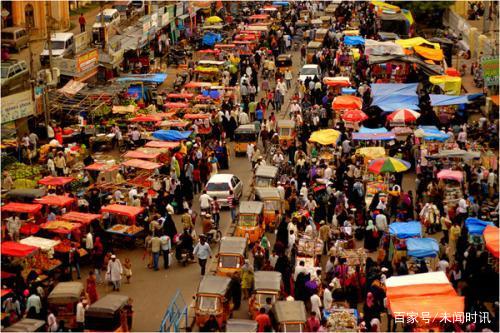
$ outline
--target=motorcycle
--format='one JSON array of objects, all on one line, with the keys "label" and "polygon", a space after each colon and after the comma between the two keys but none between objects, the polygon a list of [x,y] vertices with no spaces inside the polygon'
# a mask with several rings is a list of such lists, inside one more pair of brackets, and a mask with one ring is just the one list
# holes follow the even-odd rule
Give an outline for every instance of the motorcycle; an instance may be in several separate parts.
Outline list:
[{"label": "motorcycle", "polygon": [[123,139],[123,140],[119,142],[118,149],[120,153],[124,153],[130,150],[134,150],[139,147],[130,139],[126,138],[128,139]]},{"label": "motorcycle", "polygon": [[220,230],[219,231],[217,227],[214,222],[212,225],[212,229],[207,233],[205,234],[206,238],[206,240],[209,245],[213,243],[217,243],[221,240],[222,236],[222,234]]}]

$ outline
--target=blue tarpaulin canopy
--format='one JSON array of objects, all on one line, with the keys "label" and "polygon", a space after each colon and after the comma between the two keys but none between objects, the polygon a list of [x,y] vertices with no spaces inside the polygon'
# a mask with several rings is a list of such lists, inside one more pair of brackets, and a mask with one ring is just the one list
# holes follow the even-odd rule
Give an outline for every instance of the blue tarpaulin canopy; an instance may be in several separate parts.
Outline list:
[{"label": "blue tarpaulin canopy", "polygon": [[439,246],[436,240],[432,238],[411,238],[406,240],[407,252],[408,256],[417,257],[415,258],[435,257],[439,251]]},{"label": "blue tarpaulin canopy", "polygon": [[153,133],[153,137],[165,141],[178,141],[187,139],[190,135],[191,135],[192,131],[187,131],[167,130],[158,130]]},{"label": "blue tarpaulin canopy", "polygon": [[380,83],[376,84],[371,84],[372,96],[383,95],[391,95],[395,94],[402,95],[409,95],[411,96],[416,95],[416,91],[418,83],[401,84],[397,83]]},{"label": "blue tarpaulin canopy", "polygon": [[166,79],[168,74],[164,74],[160,73],[158,74],[146,74],[128,75],[117,79],[117,82],[135,82],[154,83],[159,84],[163,83]]},{"label": "blue tarpaulin canopy", "polygon": [[457,96],[444,95],[436,94],[429,94],[430,99],[431,103],[431,106],[444,106],[453,105],[466,104],[470,101],[467,95]]},{"label": "blue tarpaulin canopy", "polygon": [[347,87],[349,88],[343,88],[341,89],[341,93],[344,95],[354,95],[356,92],[357,91],[353,88]]},{"label": "blue tarpaulin canopy", "polygon": [[419,126],[419,128],[418,129],[423,131],[423,136],[424,140],[428,140],[445,141],[450,137],[450,135],[442,132],[435,126],[431,125],[429,126]]},{"label": "blue tarpaulin canopy", "polygon": [[467,228],[470,235],[475,235],[479,236],[483,234],[483,232],[487,225],[491,225],[494,226],[494,222],[485,221],[472,217],[470,217],[465,220],[466,229]]},{"label": "blue tarpaulin canopy", "polygon": [[365,43],[365,41],[363,37],[359,36],[345,36],[344,39],[344,44],[347,45],[351,46],[360,45],[364,45]]},{"label": "blue tarpaulin canopy", "polygon": [[414,110],[418,110],[419,100],[416,91],[418,84],[414,83],[408,84],[402,84],[385,83],[381,84],[374,84],[371,86],[373,99],[371,106],[377,106],[386,112],[392,112],[400,108],[408,108]]},{"label": "blue tarpaulin canopy", "polygon": [[202,44],[208,46],[213,46],[217,43],[223,40],[220,34],[211,32],[206,32],[208,33],[205,33],[202,39]]},{"label": "blue tarpaulin canopy", "polygon": [[285,1],[274,1],[272,4],[276,6],[288,6],[289,4],[289,2]]},{"label": "blue tarpaulin canopy", "polygon": [[421,237],[421,223],[416,221],[411,221],[407,222],[394,222],[389,225],[389,229],[390,235],[394,236],[400,239],[404,239],[414,237]]},{"label": "blue tarpaulin canopy", "polygon": [[368,134],[382,133],[386,133],[390,132],[385,128],[384,127],[378,128],[370,128],[362,126],[361,127],[359,130],[359,133]]},{"label": "blue tarpaulin canopy", "polygon": [[386,128],[382,127],[383,128],[369,128],[362,126],[359,130],[359,132],[356,132],[352,134],[353,141],[354,140],[390,140],[395,139],[395,135],[393,132],[389,132]]}]

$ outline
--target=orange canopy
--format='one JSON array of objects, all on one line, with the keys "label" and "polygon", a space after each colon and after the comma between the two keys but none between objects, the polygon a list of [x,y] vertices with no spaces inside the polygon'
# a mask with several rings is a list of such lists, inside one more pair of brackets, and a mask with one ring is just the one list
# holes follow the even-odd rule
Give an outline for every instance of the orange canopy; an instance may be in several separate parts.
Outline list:
[{"label": "orange canopy", "polygon": [[42,229],[48,230],[59,234],[68,234],[72,232],[73,230],[78,229],[82,226],[80,223],[73,223],[65,221],[50,221],[40,225]]},{"label": "orange canopy", "polygon": [[442,61],[444,57],[443,51],[440,49],[436,49],[430,48],[423,46],[414,46],[414,48],[415,52],[426,59],[432,60],[435,61]]},{"label": "orange canopy", "polygon": [[161,164],[147,161],[139,159],[131,159],[122,163],[122,165],[126,165],[125,166],[137,168],[149,170],[153,170],[158,168],[161,167]]},{"label": "orange canopy", "polygon": [[105,171],[103,170],[109,171],[120,168],[116,165],[110,165],[103,163],[94,163],[90,165],[89,165],[84,168],[85,170],[98,171]]},{"label": "orange canopy", "polygon": [[194,81],[192,81],[188,83],[183,87],[188,88],[194,88],[211,87],[212,85],[212,83],[206,82]]},{"label": "orange canopy", "polygon": [[67,196],[51,196],[49,195],[35,200],[37,203],[46,205],[51,206],[63,207],[69,205],[75,201],[75,199]]},{"label": "orange canopy", "polygon": [[139,116],[129,119],[130,122],[156,122],[161,121],[161,117],[159,117],[155,115],[142,115],[140,116]]},{"label": "orange canopy", "polygon": [[177,147],[181,144],[178,142],[160,141],[150,141],[145,144],[145,147],[154,148],[165,148],[172,149]]},{"label": "orange canopy", "polygon": [[203,113],[200,113],[196,114],[188,114],[184,115],[184,119],[206,119],[210,118],[210,114]]},{"label": "orange canopy", "polygon": [[235,44],[215,44],[214,48],[218,49],[229,48],[234,48],[235,46]]},{"label": "orange canopy", "polygon": [[495,105],[499,106],[500,104],[500,95],[493,95],[495,96],[491,96],[491,99]]},{"label": "orange canopy", "polygon": [[42,204],[35,204],[23,203],[11,202],[1,207],[1,211],[3,212],[22,213],[34,214],[39,212],[42,208]]},{"label": "orange canopy", "polygon": [[170,109],[187,108],[189,107],[189,105],[188,103],[178,102],[168,102],[164,104],[165,107]]},{"label": "orange canopy", "polygon": [[497,258],[499,258],[499,251],[500,247],[499,238],[499,228],[494,226],[489,225],[484,229],[483,234],[483,235],[485,242],[486,248]]},{"label": "orange canopy", "polygon": [[172,111],[170,112],[156,113],[155,115],[162,118],[162,119],[166,119],[171,118],[175,116],[177,112],[176,111]]},{"label": "orange canopy", "polygon": [[90,223],[94,220],[100,219],[101,218],[101,214],[82,213],[82,212],[71,211],[71,212],[65,214],[60,217],[64,220],[86,224]]},{"label": "orange canopy", "polygon": [[133,219],[135,219],[136,216],[144,211],[144,207],[139,207],[116,204],[110,204],[112,205],[108,205],[101,208],[101,212],[106,212],[118,215],[122,215],[127,216]]},{"label": "orange canopy", "polygon": [[449,284],[424,284],[420,285],[402,286],[395,287],[391,287],[387,288],[387,297],[391,299],[409,297],[423,296],[442,295],[457,296],[456,292],[453,287]]},{"label": "orange canopy", "polygon": [[267,14],[254,14],[256,15],[252,15],[248,18],[251,20],[257,20],[268,19],[270,16]]},{"label": "orange canopy", "polygon": [[168,95],[167,93],[167,98],[179,98],[192,99],[194,96],[194,94],[190,93],[169,93]]},{"label": "orange canopy", "polygon": [[68,183],[72,182],[75,179],[71,177],[59,177],[47,176],[37,182],[40,184],[48,186],[63,186]]},{"label": "orange canopy", "polygon": [[335,110],[356,109],[361,109],[362,107],[362,99],[358,97],[350,95],[342,95],[335,97],[332,104],[332,108]]},{"label": "orange canopy", "polygon": [[158,153],[147,153],[135,150],[136,151],[128,151],[123,157],[131,159],[155,159],[159,157],[161,155]]},{"label": "orange canopy", "polygon": [[413,314],[418,318],[441,319],[445,316],[450,316],[454,313],[464,313],[464,297],[445,295],[436,295],[434,296],[424,296],[406,297],[391,299],[389,299],[389,306],[394,316],[401,315],[405,317],[409,316]]}]

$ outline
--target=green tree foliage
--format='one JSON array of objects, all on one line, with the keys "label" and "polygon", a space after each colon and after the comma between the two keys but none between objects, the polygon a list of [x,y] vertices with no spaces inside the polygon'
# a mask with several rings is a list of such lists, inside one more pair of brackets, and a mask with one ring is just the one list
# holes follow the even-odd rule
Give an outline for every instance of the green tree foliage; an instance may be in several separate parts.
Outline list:
[{"label": "green tree foliage", "polygon": [[454,1],[392,1],[391,3],[401,8],[410,10],[414,15],[419,16],[431,12],[444,10],[448,8],[454,4]]}]

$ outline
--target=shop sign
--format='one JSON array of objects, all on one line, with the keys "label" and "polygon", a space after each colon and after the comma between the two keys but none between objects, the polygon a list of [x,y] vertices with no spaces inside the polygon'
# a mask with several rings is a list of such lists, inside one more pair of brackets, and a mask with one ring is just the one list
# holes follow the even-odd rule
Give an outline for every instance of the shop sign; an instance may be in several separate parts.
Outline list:
[{"label": "shop sign", "polygon": [[164,13],[161,17],[161,27],[163,27],[169,24],[170,18],[169,12],[168,11]]},{"label": "shop sign", "polygon": [[483,56],[481,59],[481,63],[483,70],[483,74],[484,82],[485,86],[497,86],[499,79],[499,56]]},{"label": "shop sign", "polygon": [[151,15],[151,26],[154,27],[158,27],[158,13],[155,13]]},{"label": "shop sign", "polygon": [[98,64],[99,55],[97,49],[93,49],[79,55],[76,62],[76,69],[78,73],[86,71],[94,67]]},{"label": "shop sign", "polygon": [[61,74],[63,75],[70,76],[77,74],[76,66],[76,62],[74,59],[58,58],[53,58],[53,66],[59,69]]},{"label": "shop sign", "polygon": [[76,35],[74,36],[75,54],[77,54],[83,51],[89,47],[91,39],[90,31],[88,31]]},{"label": "shop sign", "polygon": [[180,16],[184,14],[184,2],[179,2],[178,4],[177,2],[175,16]]},{"label": "shop sign", "polygon": [[27,117],[34,114],[34,107],[30,90],[4,97],[2,97],[1,110],[1,122],[2,124],[16,120],[22,118]]},{"label": "shop sign", "polygon": [[144,17],[143,26],[143,33],[147,33],[151,27],[151,18],[149,17]]}]

